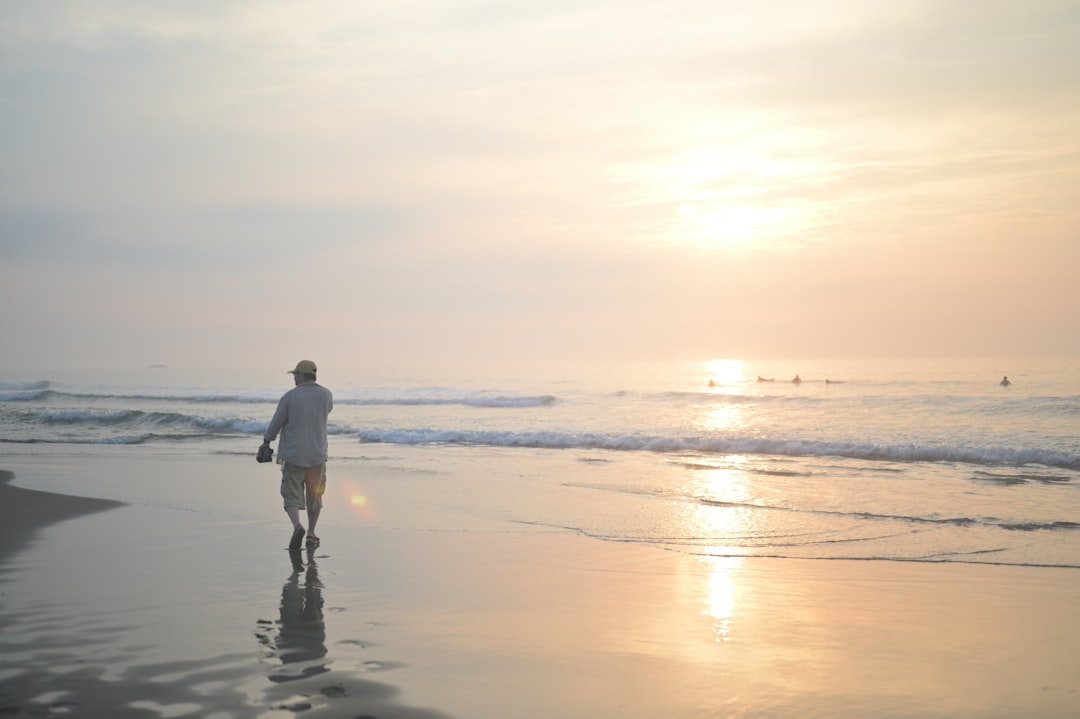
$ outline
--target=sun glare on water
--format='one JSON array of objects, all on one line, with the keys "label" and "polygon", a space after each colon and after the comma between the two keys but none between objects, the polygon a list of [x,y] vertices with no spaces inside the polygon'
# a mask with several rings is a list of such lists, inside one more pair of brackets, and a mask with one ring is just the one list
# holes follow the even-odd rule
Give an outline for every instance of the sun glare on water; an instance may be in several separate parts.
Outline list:
[{"label": "sun glare on water", "polygon": [[721,387],[737,385],[746,380],[743,361],[735,359],[718,359],[707,361],[705,368],[705,373],[708,378],[709,387]]},{"label": "sun glare on water", "polygon": [[736,467],[724,468],[718,467],[712,470],[703,469],[695,473],[686,490],[692,496],[708,497],[711,501],[688,507],[680,531],[703,540],[711,540],[711,544],[701,547],[697,591],[701,604],[700,614],[708,621],[713,642],[720,643],[729,641],[738,634],[740,615],[748,599],[745,595],[751,590],[741,578],[742,559],[738,545],[745,536],[757,534],[761,530],[751,524],[751,515],[742,505],[750,499],[752,491],[744,473]]}]

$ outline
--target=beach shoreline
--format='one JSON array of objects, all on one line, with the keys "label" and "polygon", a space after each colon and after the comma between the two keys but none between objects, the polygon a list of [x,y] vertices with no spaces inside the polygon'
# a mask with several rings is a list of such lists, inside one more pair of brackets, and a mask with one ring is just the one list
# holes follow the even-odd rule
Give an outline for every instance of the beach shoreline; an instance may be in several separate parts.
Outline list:
[{"label": "beach shoreline", "polygon": [[422,530],[329,524],[320,551],[293,556],[283,550],[282,522],[244,521],[177,508],[122,504],[15,488],[7,480],[0,485],[0,501],[19,541],[4,557],[0,585],[6,661],[0,667],[0,708],[29,714],[134,717],[195,716],[218,719],[371,716],[416,719],[582,716],[910,717],[1070,717],[1080,708],[1080,685],[1071,655],[1080,635],[1070,616],[1080,600],[1080,575],[1074,570],[930,563],[706,557],[560,532]]}]

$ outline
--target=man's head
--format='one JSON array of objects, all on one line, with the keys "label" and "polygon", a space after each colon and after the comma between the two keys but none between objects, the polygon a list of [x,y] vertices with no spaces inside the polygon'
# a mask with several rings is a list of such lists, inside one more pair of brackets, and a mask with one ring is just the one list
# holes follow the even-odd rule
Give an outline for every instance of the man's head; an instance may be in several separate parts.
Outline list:
[{"label": "man's head", "polygon": [[310,360],[301,360],[293,370],[287,372],[294,375],[297,382],[304,381],[314,381],[316,378],[317,368],[315,363]]}]

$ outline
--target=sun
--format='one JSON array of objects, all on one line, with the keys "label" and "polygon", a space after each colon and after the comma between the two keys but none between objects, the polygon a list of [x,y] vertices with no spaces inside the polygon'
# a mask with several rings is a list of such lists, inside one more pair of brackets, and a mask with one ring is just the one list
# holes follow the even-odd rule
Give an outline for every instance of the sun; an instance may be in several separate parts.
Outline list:
[{"label": "sun", "polygon": [[737,207],[722,208],[706,215],[704,220],[706,231],[716,236],[742,242],[752,239],[758,231],[768,224],[769,217],[766,211],[751,207],[735,206]]},{"label": "sun", "polygon": [[820,210],[792,190],[821,174],[820,163],[791,158],[782,149],[751,143],[733,145],[689,144],[661,156],[614,166],[611,171],[620,183],[634,189],[632,204],[639,211],[640,238],[647,242],[690,247],[707,251],[769,252],[799,246],[817,221]]},{"label": "sun", "polygon": [[678,208],[689,236],[696,241],[738,245],[765,237],[772,233],[776,224],[782,219],[777,211],[746,205],[726,205],[722,203],[701,207],[695,204],[685,203]]},{"label": "sun", "polygon": [[790,239],[803,225],[803,211],[796,202],[781,203],[777,201],[778,192],[798,180],[804,169],[789,162],[778,160],[759,148],[721,148],[707,145],[695,147],[673,154],[655,165],[644,175],[658,197],[664,197],[658,205],[676,209],[676,218],[668,224],[667,241],[713,249],[767,248]]}]

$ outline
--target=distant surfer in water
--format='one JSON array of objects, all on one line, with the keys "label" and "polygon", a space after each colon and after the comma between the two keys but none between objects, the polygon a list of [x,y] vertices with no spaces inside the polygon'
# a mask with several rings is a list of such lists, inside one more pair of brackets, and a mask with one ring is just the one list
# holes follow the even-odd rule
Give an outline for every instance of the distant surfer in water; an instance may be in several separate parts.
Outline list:
[{"label": "distant surfer in water", "polygon": [[802,381],[799,375],[797,373],[793,379],[792,378],[792,383],[796,384],[800,384]]},{"label": "distant surfer in water", "polygon": [[999,384],[1003,387],[1007,387],[1011,385],[1012,384],[1007,375],[1003,377],[1003,378]]}]

